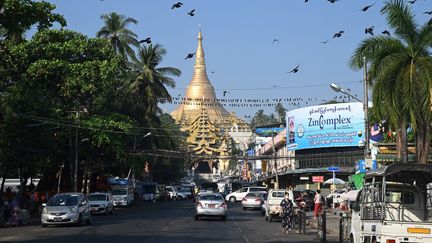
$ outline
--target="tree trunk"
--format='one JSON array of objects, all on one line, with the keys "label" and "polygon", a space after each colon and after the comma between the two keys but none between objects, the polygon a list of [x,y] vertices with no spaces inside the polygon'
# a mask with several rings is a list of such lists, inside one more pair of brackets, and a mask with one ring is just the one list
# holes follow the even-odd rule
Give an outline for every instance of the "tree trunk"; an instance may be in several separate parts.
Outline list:
[{"label": "tree trunk", "polygon": [[420,125],[417,127],[415,135],[416,139],[416,158],[418,163],[422,164],[426,164],[428,160],[429,149],[430,145],[429,139],[430,127],[429,123],[425,122],[427,123],[418,124]]},{"label": "tree trunk", "polygon": [[407,139],[406,124],[401,118],[398,122],[397,138],[396,145],[398,161],[399,161],[403,163],[408,163],[408,158],[407,143]]}]

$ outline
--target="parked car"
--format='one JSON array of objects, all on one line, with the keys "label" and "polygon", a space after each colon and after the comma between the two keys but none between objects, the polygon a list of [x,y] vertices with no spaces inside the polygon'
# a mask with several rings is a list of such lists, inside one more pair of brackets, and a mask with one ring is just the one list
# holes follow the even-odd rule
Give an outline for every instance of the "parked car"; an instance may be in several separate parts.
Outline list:
[{"label": "parked car", "polygon": [[221,220],[225,221],[227,217],[227,204],[226,204],[224,199],[220,193],[203,193],[198,196],[195,205],[195,212],[194,219],[198,221],[200,217],[207,216],[217,216],[221,218]]},{"label": "parked car", "polygon": [[228,200],[231,202],[241,201],[249,192],[266,192],[266,187],[245,187],[238,190],[227,195],[226,196],[225,198],[228,202]]},{"label": "parked car", "polygon": [[90,205],[91,213],[98,214],[113,214],[114,208],[113,198],[111,194],[112,193],[98,192],[94,192],[96,193],[91,193],[87,195],[87,198]]},{"label": "parked car", "polygon": [[173,186],[166,186],[165,190],[167,191],[168,195],[170,200],[175,200],[180,199],[182,198],[179,198],[177,187]]},{"label": "parked car", "polygon": [[42,227],[46,227],[47,225],[68,224],[72,224],[81,225],[82,222],[86,222],[86,224],[91,224],[91,217],[90,206],[87,200],[85,195],[82,193],[61,193],[55,195],[49,199],[47,203],[42,204],[43,208],[41,216],[41,221]]},{"label": "parked car", "polygon": [[186,187],[187,188],[181,188],[178,192],[179,199],[181,196],[181,199],[188,199],[192,197],[192,194],[191,189]]},{"label": "parked car", "polygon": [[249,192],[242,200],[242,204],[243,210],[245,210],[249,208],[252,209],[261,209],[264,199],[264,193],[266,196],[267,192]]},{"label": "parked car", "polygon": [[201,184],[201,190],[200,190],[201,192],[214,193],[218,193],[219,191],[218,184],[214,182],[205,182]]}]

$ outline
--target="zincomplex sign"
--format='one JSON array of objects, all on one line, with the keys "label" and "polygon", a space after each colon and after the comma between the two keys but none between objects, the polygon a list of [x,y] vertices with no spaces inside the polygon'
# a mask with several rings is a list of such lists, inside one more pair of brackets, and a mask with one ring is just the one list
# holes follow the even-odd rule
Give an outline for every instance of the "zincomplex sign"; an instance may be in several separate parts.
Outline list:
[{"label": "zincomplex sign", "polygon": [[308,107],[289,111],[286,116],[287,124],[287,146],[288,150],[294,150],[315,148],[330,147],[358,146],[364,144],[364,118],[363,105],[360,101],[355,103],[344,103],[324,105]]}]

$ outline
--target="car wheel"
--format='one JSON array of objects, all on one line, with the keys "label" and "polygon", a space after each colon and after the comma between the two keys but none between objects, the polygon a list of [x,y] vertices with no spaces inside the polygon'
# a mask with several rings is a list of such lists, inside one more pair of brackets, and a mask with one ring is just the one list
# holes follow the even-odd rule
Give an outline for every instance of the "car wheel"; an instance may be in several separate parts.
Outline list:
[{"label": "car wheel", "polygon": [[109,210],[108,206],[106,207],[105,208],[105,215],[108,215],[109,214]]},{"label": "car wheel", "polygon": [[42,227],[45,228],[47,227],[47,224],[42,224]]},{"label": "car wheel", "polygon": [[232,195],[229,199],[229,201],[233,203],[236,202],[236,198],[233,196]]},{"label": "car wheel", "polygon": [[261,211],[262,216],[264,216],[265,215],[265,211]]},{"label": "car wheel", "polygon": [[92,221],[91,220],[91,216],[89,216],[89,217],[86,221],[87,226],[88,225],[91,225]]},{"label": "car wheel", "polygon": [[354,243],[353,235],[351,233],[349,241],[350,243]]},{"label": "car wheel", "polygon": [[271,222],[273,221],[273,216],[270,214],[268,217],[268,221]]},{"label": "car wheel", "polygon": [[82,223],[82,216],[80,213],[78,220],[76,224],[76,226],[80,226]]},{"label": "car wheel", "polygon": [[112,216],[114,212],[114,207],[112,207],[110,213]]},{"label": "car wheel", "polygon": [[221,219],[222,221],[226,221],[227,219],[227,217],[226,216],[222,216]]},{"label": "car wheel", "polygon": [[265,221],[268,221],[268,217],[269,216],[265,215]]},{"label": "car wheel", "polygon": [[199,220],[199,217],[197,215],[193,218],[197,221]]},{"label": "car wheel", "polygon": [[247,208],[243,207],[243,211],[247,210],[245,209]]}]

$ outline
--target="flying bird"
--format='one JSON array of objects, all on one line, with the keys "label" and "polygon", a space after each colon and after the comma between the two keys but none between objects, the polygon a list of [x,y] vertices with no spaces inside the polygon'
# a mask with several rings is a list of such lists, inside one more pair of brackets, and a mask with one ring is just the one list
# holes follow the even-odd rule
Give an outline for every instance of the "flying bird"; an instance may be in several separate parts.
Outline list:
[{"label": "flying bird", "polygon": [[331,3],[334,3],[339,0],[326,0]]},{"label": "flying bird", "polygon": [[417,1],[415,0],[411,0],[413,1],[407,1],[411,4],[413,4]]},{"label": "flying bird", "polygon": [[190,53],[186,56],[185,60],[191,58],[196,54],[194,53]]},{"label": "flying bird", "polygon": [[432,15],[432,11],[425,11],[424,14]]},{"label": "flying bird", "polygon": [[321,41],[321,44],[325,44],[328,43],[329,40],[325,40],[327,41]]},{"label": "flying bird", "polygon": [[272,43],[275,44],[273,43],[278,42],[279,44],[279,40],[278,39],[274,39]]},{"label": "flying bird", "polygon": [[139,41],[139,43],[144,43],[144,42],[148,44],[152,43],[151,42],[151,37],[149,37],[145,39]]},{"label": "flying bird", "polygon": [[384,30],[382,33],[382,34],[389,35],[390,37],[391,33],[387,30]]},{"label": "flying bird", "polygon": [[342,30],[338,32],[333,35],[333,38],[340,37],[341,37],[344,32],[343,30]]},{"label": "flying bird", "polygon": [[193,16],[195,15],[194,11],[195,13],[195,9],[192,9],[191,11],[187,13],[188,15]]},{"label": "flying bird", "polygon": [[290,71],[287,73],[296,73],[300,70],[299,69],[300,64],[298,65]]},{"label": "flying bird", "polygon": [[223,96],[225,97],[227,93],[230,93],[227,91],[223,91]]},{"label": "flying bird", "polygon": [[308,0],[303,1],[306,2],[308,2]]},{"label": "flying bird", "polygon": [[176,2],[178,3],[173,4],[171,8],[173,9],[178,8],[179,8],[184,4],[180,2]]},{"label": "flying bird", "polygon": [[361,9],[361,11],[365,12],[366,11],[376,3],[372,3],[374,4],[368,5],[366,6]]},{"label": "flying bird", "polygon": [[367,27],[365,30],[365,34],[369,34],[373,36],[374,36],[373,29],[374,31],[374,26],[369,26],[371,27]]}]

